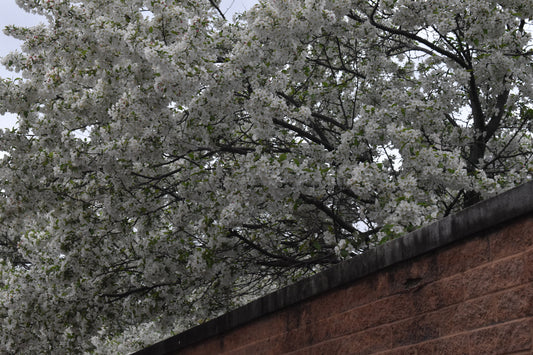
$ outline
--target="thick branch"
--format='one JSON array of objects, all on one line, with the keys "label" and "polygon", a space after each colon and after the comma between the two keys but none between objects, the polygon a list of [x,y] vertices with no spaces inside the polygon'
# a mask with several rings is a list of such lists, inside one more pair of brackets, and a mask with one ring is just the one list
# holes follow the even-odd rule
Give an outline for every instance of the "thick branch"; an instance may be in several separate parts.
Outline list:
[{"label": "thick branch", "polygon": [[273,122],[274,123],[280,126],[288,129],[298,134],[303,138],[307,138],[313,142],[324,146],[328,151],[332,151],[333,147],[327,142],[325,142],[311,134],[298,127],[279,119],[275,118],[274,117]]},{"label": "thick branch", "polygon": [[226,18],[224,14],[221,10],[218,5],[217,6],[214,0],[209,0],[210,4],[214,7],[224,20],[226,20]]},{"label": "thick branch", "polygon": [[[446,50],[423,38],[417,35],[404,30],[399,29],[390,27],[376,22],[375,17],[379,3],[378,1],[375,6],[372,12],[368,17],[369,22],[375,27],[388,33],[404,37],[415,41],[423,44],[432,50],[454,61],[464,68],[469,69],[468,65],[463,59],[451,52]],[[358,16],[352,13],[347,16],[357,21],[363,20]]]},{"label": "thick branch", "polygon": [[506,111],[505,109],[505,105],[507,102],[509,96],[510,90],[505,90],[497,96],[496,105],[496,112],[493,116],[489,122],[486,127],[485,142],[489,141],[498,129],[500,127],[501,121]]},{"label": "thick branch", "polygon": [[298,261],[298,260],[282,255],[277,255],[270,252],[264,248],[257,244],[242,236],[241,234],[234,230],[230,230],[228,237],[232,237],[232,236],[236,237],[250,247],[255,250],[266,256],[277,260],[281,260],[291,265],[295,265]]},{"label": "thick branch", "polygon": [[110,298],[109,303],[114,302],[127,297],[134,294],[140,293],[145,294],[152,290],[160,287],[177,285],[176,284],[178,283],[166,283],[162,284],[159,284],[151,286],[144,286],[136,288],[131,289],[122,293],[104,294],[100,295],[103,297]]},{"label": "thick branch", "polygon": [[331,209],[326,206],[319,200],[309,195],[301,194],[300,196],[304,202],[308,203],[313,205],[325,213],[336,223],[341,227],[352,234],[357,233],[357,230],[351,225],[346,222],[332,211]]},{"label": "thick branch", "polygon": [[[342,129],[347,129],[346,125],[343,124],[338,122],[334,119],[321,113],[316,112],[312,112],[311,115],[313,117],[324,121],[334,125]],[[295,98],[284,93],[280,91],[277,91],[276,94],[281,97],[283,98],[289,103],[298,108],[302,106],[303,104],[295,99]]]}]

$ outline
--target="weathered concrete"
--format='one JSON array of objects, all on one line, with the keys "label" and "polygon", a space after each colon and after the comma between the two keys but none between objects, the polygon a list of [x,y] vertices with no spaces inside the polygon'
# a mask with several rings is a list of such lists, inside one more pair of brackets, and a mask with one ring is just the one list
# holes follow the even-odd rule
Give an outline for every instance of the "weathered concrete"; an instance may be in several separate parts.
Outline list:
[{"label": "weathered concrete", "polygon": [[[260,318],[298,304],[304,301],[343,286],[344,287],[379,271],[434,251],[456,242],[471,238],[484,231],[492,230],[502,224],[533,213],[533,182],[523,185],[493,198],[479,203],[458,213],[415,231],[402,238],[394,240],[332,267],[314,276],[272,293],[220,317],[137,352],[136,355],[155,354],[173,354],[189,346],[226,333]],[[407,279],[405,285],[417,285],[422,278],[414,277]],[[429,282],[435,282],[432,278]]]}]

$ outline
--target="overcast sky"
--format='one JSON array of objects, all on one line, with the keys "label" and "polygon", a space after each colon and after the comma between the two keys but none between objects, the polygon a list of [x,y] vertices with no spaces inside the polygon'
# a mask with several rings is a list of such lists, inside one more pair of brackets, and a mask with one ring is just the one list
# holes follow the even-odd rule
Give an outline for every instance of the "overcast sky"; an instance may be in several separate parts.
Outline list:
[{"label": "overcast sky", "polygon": [[[1,0],[2,6],[0,13],[0,38],[0,57],[4,56],[10,52],[15,50],[20,47],[21,42],[3,34],[4,27],[8,25],[31,26],[45,21],[43,18],[26,12],[18,7],[15,0]],[[225,14],[227,19],[231,19],[234,13],[239,13],[245,11],[253,6],[259,0],[222,0],[221,9]],[[16,118],[12,115],[0,116],[0,128],[11,127],[15,124]],[[0,64],[0,77],[17,77],[17,74],[8,71]]]}]

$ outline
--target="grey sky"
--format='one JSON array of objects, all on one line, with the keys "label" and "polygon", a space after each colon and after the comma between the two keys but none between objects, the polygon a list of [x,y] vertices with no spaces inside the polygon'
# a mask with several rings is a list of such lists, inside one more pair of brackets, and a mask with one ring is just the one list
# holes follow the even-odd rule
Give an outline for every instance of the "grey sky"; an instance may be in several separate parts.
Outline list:
[{"label": "grey sky", "polygon": [[[2,8],[0,12],[0,28],[3,32],[4,27],[8,25],[31,26],[46,21],[43,17],[28,13],[18,7],[15,0],[2,0]],[[234,14],[245,11],[253,6],[259,0],[222,0],[220,8],[225,14],[228,19],[231,19]],[[18,49],[22,42],[7,36],[0,32],[0,57],[4,56],[10,52]],[[0,116],[0,128],[12,127],[15,123],[16,119],[14,115],[6,114],[8,115]],[[7,71],[4,67],[0,65],[0,77],[17,77],[17,74]]]}]

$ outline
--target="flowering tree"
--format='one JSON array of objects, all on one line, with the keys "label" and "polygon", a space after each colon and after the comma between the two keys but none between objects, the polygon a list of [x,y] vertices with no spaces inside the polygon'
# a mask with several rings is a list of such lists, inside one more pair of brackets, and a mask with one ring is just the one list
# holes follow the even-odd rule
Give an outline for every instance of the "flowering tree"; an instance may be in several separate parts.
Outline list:
[{"label": "flowering tree", "polygon": [[0,81],[0,111],[18,113],[18,127],[2,132],[0,150],[7,152],[1,163],[0,268],[0,347],[6,353],[46,353],[59,348],[72,352],[128,351],[219,313],[258,295],[371,247],[529,179],[532,155],[533,52],[530,27],[533,11],[528,1],[448,0],[423,1],[301,0],[262,2],[232,24],[226,21],[215,0],[19,0],[20,6],[48,17],[48,25],[31,28],[8,27],[5,32],[25,41],[23,51],[3,58],[5,66],[22,74],[22,79]]}]

